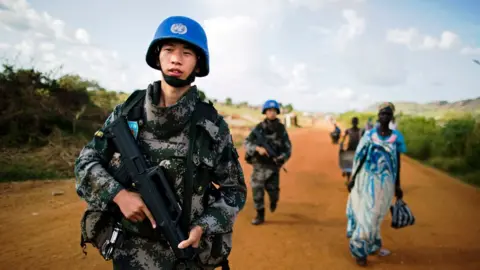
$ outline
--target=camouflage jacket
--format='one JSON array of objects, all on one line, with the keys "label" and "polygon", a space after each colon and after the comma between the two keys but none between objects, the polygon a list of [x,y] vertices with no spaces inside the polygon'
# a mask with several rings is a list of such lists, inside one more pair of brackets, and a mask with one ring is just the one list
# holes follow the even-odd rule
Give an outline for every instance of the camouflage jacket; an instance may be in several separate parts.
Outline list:
[{"label": "camouflage jacket", "polygon": [[[292,146],[287,131],[285,127],[278,119],[271,121],[265,120],[254,127],[256,128],[253,129],[264,135],[266,139],[268,144],[277,152],[279,156],[278,158],[282,159],[284,164],[288,161],[291,156]],[[254,165],[267,166],[275,166],[273,160],[265,156],[260,156],[256,151],[256,147],[258,146],[256,142],[256,137],[253,131],[245,138],[244,146],[246,151],[246,155],[252,156],[252,162]]]},{"label": "camouflage jacket", "polygon": [[[208,168],[209,176],[212,182],[218,185],[221,196],[214,196],[206,192],[201,180],[194,171],[194,186],[191,210],[191,227],[198,225],[204,229],[204,235],[224,233],[231,232],[237,214],[244,206],[246,198],[246,188],[243,174],[227,123],[220,115],[214,123],[206,119],[198,123],[213,141],[209,148],[202,147],[202,142],[196,139],[193,155],[193,160],[197,168],[201,166]],[[183,203],[183,179],[186,168],[185,163],[189,140],[189,119],[199,99],[198,91],[194,85],[176,104],[168,107],[159,107],[152,102],[151,93],[147,90],[144,106],[146,118],[143,125],[140,129],[137,139],[141,152],[145,154],[148,162],[153,166],[161,166],[181,204]],[[118,153],[111,153],[111,148],[105,137],[101,136],[102,132],[97,132],[93,139],[84,147],[75,162],[76,188],[77,194],[88,203],[88,208],[103,211],[110,209],[113,204],[113,199],[124,187],[115,180],[109,171],[117,169],[121,164]],[[103,128],[119,116],[121,112],[122,104],[118,104],[106,121]],[[130,223],[131,227],[135,230],[152,227],[137,225]],[[144,224],[149,222],[147,218]]]}]

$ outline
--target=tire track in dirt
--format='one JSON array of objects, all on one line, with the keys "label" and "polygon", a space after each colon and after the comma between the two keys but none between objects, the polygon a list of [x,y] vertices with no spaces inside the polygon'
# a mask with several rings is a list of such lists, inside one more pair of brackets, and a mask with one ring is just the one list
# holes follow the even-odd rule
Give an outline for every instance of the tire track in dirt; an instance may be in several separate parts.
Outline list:
[{"label": "tire track in dirt", "polygon": [[[281,195],[279,207],[275,214],[266,213],[267,222],[261,226],[250,226],[250,221],[254,214],[251,191],[249,189],[247,204],[239,216],[235,226],[234,245],[230,260],[233,269],[357,269],[348,251],[348,242],[345,236],[345,206],[347,194],[338,165],[338,146],[332,145],[326,131],[319,129],[300,129],[291,134],[293,145],[293,158],[287,165],[288,173],[281,172]],[[480,191],[431,168],[427,168],[408,158],[403,158],[402,175],[406,202],[410,205],[417,218],[417,224],[410,228],[395,231],[389,227],[390,216],[385,221],[382,228],[385,246],[393,252],[390,256],[382,258],[371,258],[370,269],[480,269],[480,210]],[[2,244],[0,248],[0,269],[111,269],[110,263],[103,261],[95,249],[88,247],[88,256],[84,258],[79,245],[79,223],[85,204],[79,200],[75,193],[73,181],[57,181],[4,184],[0,185],[0,239]],[[252,167],[243,163],[243,151],[239,151],[248,187]],[[62,189],[66,193],[61,196],[51,196],[51,190]]]}]

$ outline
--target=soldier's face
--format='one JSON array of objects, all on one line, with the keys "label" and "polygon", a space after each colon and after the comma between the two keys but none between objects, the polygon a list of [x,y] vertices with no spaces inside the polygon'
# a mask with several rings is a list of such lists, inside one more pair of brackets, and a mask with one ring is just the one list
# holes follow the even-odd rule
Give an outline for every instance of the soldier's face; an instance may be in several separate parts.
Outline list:
[{"label": "soldier's face", "polygon": [[164,44],[161,48],[159,56],[159,62],[162,69],[164,73],[170,76],[176,77],[180,79],[186,79],[193,71],[198,72],[198,69],[195,69],[197,62],[197,56],[192,48],[186,44],[179,42],[171,41]]},{"label": "soldier's face", "polygon": [[266,115],[267,119],[272,120],[276,119],[277,117],[277,111],[275,109],[271,108],[266,110]]}]

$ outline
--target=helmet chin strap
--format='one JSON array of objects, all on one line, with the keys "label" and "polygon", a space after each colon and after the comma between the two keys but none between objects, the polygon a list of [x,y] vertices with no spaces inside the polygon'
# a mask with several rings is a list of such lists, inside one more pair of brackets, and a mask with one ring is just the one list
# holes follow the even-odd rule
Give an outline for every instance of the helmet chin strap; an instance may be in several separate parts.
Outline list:
[{"label": "helmet chin strap", "polygon": [[167,84],[172,86],[176,88],[184,87],[189,85],[194,82],[196,76],[195,75],[195,71],[194,71],[184,80],[177,77],[167,75],[162,71],[162,75],[164,79]]}]

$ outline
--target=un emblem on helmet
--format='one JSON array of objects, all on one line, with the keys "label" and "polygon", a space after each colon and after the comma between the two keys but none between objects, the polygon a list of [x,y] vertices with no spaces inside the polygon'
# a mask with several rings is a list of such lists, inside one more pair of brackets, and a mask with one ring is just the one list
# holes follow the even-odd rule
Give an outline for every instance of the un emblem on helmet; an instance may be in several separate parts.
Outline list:
[{"label": "un emblem on helmet", "polygon": [[177,24],[172,24],[171,28],[170,29],[172,33],[184,35],[187,31],[187,27],[183,24],[179,23],[175,23]]}]

